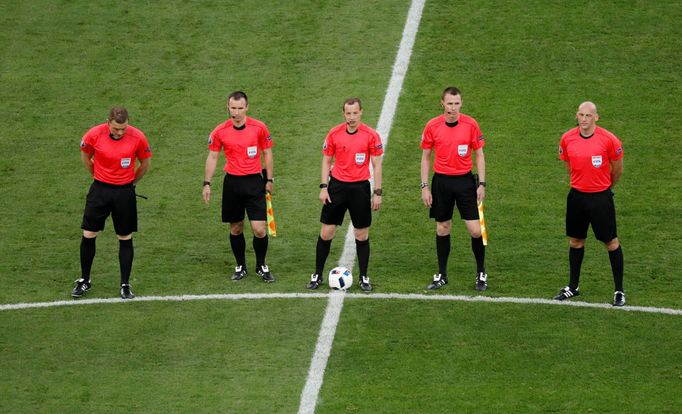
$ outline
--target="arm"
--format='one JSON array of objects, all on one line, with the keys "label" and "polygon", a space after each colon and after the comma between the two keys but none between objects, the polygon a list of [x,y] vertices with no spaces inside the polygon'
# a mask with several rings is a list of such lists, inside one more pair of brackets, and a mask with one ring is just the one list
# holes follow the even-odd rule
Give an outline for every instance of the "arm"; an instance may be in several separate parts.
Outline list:
[{"label": "arm", "polygon": [[[429,176],[430,172],[430,166],[432,149],[423,149],[422,153],[421,162],[421,183],[428,183]],[[421,189],[421,194],[422,200],[425,206],[430,208],[432,204],[432,195],[430,190],[428,186]]]},{"label": "arm", "polygon": [[140,163],[135,173],[135,178],[133,183],[135,184],[141,180],[148,170],[150,166],[150,158],[140,159]]},{"label": "arm", "polygon": [[[321,179],[320,183],[324,183],[324,184],[328,183],[331,169],[332,161],[332,156],[323,155],[321,167]],[[332,203],[329,196],[327,188],[321,188],[320,191],[319,198],[322,204]]]},{"label": "arm", "polygon": [[621,159],[613,161],[611,163],[611,188],[615,187],[616,184],[619,180],[623,172],[623,158],[619,158]]},{"label": "arm", "polygon": [[89,154],[85,152],[81,151],[81,159],[85,168],[90,174],[90,175],[94,177],[94,165],[93,158],[94,154]]},{"label": "arm", "polygon": [[[371,160],[373,168],[374,180],[374,189],[381,189],[382,181],[382,156],[372,156]],[[380,209],[382,201],[382,195],[372,194],[372,209],[376,211]]]},{"label": "arm", "polygon": [[[219,152],[209,150],[205,165],[205,172],[204,181],[209,182],[211,181],[216,168],[219,156]],[[203,185],[202,196],[205,203],[208,204],[210,199],[211,189],[211,185]]]},{"label": "arm", "polygon": [[[266,178],[274,178],[273,167],[273,154],[271,148],[267,148],[262,150],[264,160],[264,164],[266,172]],[[267,192],[272,193],[273,186],[273,182],[267,181],[265,187]]]},{"label": "arm", "polygon": [[[475,150],[475,159],[477,172],[479,177],[479,181],[485,182],[486,170],[485,159],[484,154],[482,146],[481,148]],[[477,189],[477,200],[479,203],[483,201],[485,197],[485,187],[479,185]]]}]

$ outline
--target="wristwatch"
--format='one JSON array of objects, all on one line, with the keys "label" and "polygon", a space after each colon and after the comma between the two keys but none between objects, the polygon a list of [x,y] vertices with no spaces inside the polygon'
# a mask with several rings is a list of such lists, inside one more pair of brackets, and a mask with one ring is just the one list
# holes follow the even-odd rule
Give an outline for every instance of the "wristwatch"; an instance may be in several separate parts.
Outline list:
[{"label": "wristwatch", "polygon": [[327,188],[328,186],[329,185],[325,183],[321,183],[319,186],[320,189]]},{"label": "wristwatch", "polygon": [[479,183],[479,187],[480,186],[486,187],[486,182],[484,181],[480,181]]},{"label": "wristwatch", "polygon": [[203,181],[203,186],[211,186],[211,182],[209,181]]},{"label": "wristwatch", "polygon": [[274,177],[272,178],[266,178],[266,182],[269,182],[274,183]]},{"label": "wristwatch", "polygon": [[421,182],[420,186],[422,190],[423,189],[428,187],[428,183],[424,182]]},{"label": "wristwatch", "polygon": [[382,189],[380,188],[378,188],[374,190],[374,194],[378,196],[382,196]]}]

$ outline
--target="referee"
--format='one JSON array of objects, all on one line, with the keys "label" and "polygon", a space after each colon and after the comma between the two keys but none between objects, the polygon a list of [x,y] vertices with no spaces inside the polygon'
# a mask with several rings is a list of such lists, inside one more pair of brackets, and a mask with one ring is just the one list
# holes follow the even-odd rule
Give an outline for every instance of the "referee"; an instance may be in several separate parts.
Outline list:
[{"label": "referee", "polygon": [[570,277],[568,286],[564,287],[554,299],[565,300],[579,295],[580,270],[584,255],[584,248],[590,223],[596,238],[604,243],[609,255],[615,288],[613,306],[625,306],[625,297],[623,286],[624,263],[622,250],[617,235],[616,215],[612,189],[617,183],[623,172],[623,150],[621,141],[609,131],[596,125],[599,118],[596,105],[590,101],[580,104],[576,115],[578,126],[566,132],[561,138],[559,151],[560,159],[564,161],[570,176],[570,190],[567,197],[566,218],[566,233],[569,239],[569,265]]},{"label": "referee", "polygon": [[[359,98],[347,98],[342,105],[345,122],[331,129],[324,141],[319,200],[323,204],[320,220],[322,224],[316,247],[316,267],[307,286],[308,289],[317,289],[323,281],[323,271],[337,227],[343,223],[344,215],[348,211],[353,225],[360,277],[359,284],[362,291],[372,291],[372,286],[367,273],[370,253],[369,230],[372,220],[372,211],[380,210],[382,198],[382,180],[381,157],[383,153],[383,146],[379,134],[373,129],[361,122],[362,114],[362,104]],[[373,168],[375,190],[371,193],[369,163]]]},{"label": "referee", "polygon": [[[447,264],[451,246],[450,235],[455,204],[471,238],[471,246],[476,262],[477,270],[475,284],[476,290],[483,291],[487,289],[487,276],[484,265],[485,253],[482,237],[477,204],[485,199],[485,176],[484,137],[477,123],[473,118],[461,113],[462,97],[460,90],[455,87],[448,87],[443,92],[441,98],[443,114],[430,120],[426,125],[423,132],[420,146],[422,150],[421,165],[421,195],[423,203],[430,208],[430,217],[436,220],[436,250],[439,270],[426,289],[436,290],[448,283]],[[433,163],[434,173],[430,188],[428,182],[432,153],[435,153]],[[479,182],[472,173],[474,154]]]},{"label": "referee", "polygon": [[[205,165],[205,172],[202,195],[204,202],[208,204],[211,194],[211,181],[222,149],[226,158],[222,200],[222,222],[230,224],[230,245],[237,263],[231,280],[238,281],[248,275],[245,256],[246,244],[244,234],[244,217],[246,212],[250,221],[253,234],[253,246],[256,257],[256,274],[266,282],[275,281],[265,261],[268,247],[268,237],[266,231],[266,192],[273,192],[273,158],[272,149],[273,143],[269,130],[265,124],[246,115],[249,107],[247,95],[241,91],[235,91],[228,96],[227,107],[230,118],[216,127],[209,136],[208,146],[209,152]],[[262,177],[261,155],[266,172],[266,177]]]},{"label": "referee", "polygon": [[[71,296],[78,298],[91,288],[91,269],[96,251],[96,238],[99,231],[103,230],[107,217],[111,214],[115,231],[119,240],[120,286],[120,296],[124,299],[134,298],[129,282],[134,254],[132,234],[137,231],[137,211],[135,191],[135,185],[149,169],[152,153],[147,140],[143,132],[128,124],[128,111],[122,107],[115,107],[110,110],[107,122],[91,128],[83,137],[80,144],[82,162],[87,170],[94,178],[87,195],[82,223],[83,235],[80,246],[81,276],[76,282]],[[140,163],[136,169],[136,158]]]}]

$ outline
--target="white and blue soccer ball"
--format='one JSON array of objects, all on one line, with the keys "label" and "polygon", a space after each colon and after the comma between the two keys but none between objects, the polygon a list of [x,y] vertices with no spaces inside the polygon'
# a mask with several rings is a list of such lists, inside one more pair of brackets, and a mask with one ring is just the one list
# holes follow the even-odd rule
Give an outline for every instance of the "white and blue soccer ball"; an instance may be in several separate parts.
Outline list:
[{"label": "white and blue soccer ball", "polygon": [[328,277],[328,281],[330,288],[340,290],[346,290],[350,289],[353,283],[353,278],[352,274],[350,270],[344,267],[335,267],[329,272]]}]

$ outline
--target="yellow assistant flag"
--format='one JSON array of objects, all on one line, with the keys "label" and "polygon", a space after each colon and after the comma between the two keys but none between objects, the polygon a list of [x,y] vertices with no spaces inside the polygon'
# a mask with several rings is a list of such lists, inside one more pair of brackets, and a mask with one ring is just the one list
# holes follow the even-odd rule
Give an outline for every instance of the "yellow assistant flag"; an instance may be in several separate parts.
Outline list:
[{"label": "yellow assistant flag", "polygon": [[277,237],[276,224],[275,225],[274,213],[272,205],[272,198],[270,193],[266,191],[266,195],[267,225],[268,235],[273,237]]},{"label": "yellow assistant flag", "polygon": [[482,237],[484,246],[487,246],[488,243],[487,230],[485,223],[484,212],[484,207],[483,202],[479,202],[478,205],[479,219],[481,230]]}]

